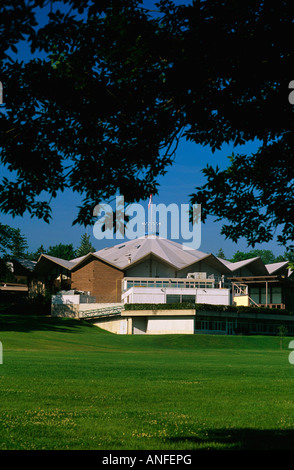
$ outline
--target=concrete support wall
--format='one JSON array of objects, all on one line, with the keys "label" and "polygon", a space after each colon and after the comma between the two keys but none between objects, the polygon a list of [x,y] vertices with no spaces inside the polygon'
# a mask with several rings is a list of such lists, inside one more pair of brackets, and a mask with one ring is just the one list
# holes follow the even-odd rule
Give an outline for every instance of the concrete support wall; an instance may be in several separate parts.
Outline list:
[{"label": "concrete support wall", "polygon": [[161,310],[128,310],[122,311],[122,317],[127,319],[127,334],[194,334],[194,328],[195,310],[193,309],[173,310],[163,309]]},{"label": "concrete support wall", "polygon": [[54,317],[64,317],[75,318],[79,318],[79,305],[77,304],[52,304],[51,307],[51,316]]},{"label": "concrete support wall", "polygon": [[147,329],[146,334],[194,334],[194,317],[182,317],[178,318],[172,317],[158,317],[154,318],[148,318],[147,325]]},{"label": "concrete support wall", "polygon": [[173,315],[166,315],[164,316],[157,316],[145,317],[139,316],[109,319],[106,318],[95,321],[94,325],[116,334],[129,334],[127,335],[146,334],[194,334],[194,316],[180,316],[176,317]]},{"label": "concrete support wall", "polygon": [[105,330],[115,334],[127,334],[127,320],[125,319],[118,318],[112,319],[104,318],[106,319],[102,319],[97,322],[93,323],[94,325],[99,327]]}]

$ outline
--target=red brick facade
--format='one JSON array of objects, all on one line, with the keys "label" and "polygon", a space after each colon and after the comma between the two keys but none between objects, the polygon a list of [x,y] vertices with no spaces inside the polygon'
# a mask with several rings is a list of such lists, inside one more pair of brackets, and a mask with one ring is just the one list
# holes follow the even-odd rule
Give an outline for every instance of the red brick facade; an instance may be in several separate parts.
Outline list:
[{"label": "red brick facade", "polygon": [[90,291],[90,294],[96,297],[96,303],[121,302],[121,281],[124,277],[124,273],[118,269],[96,258],[88,258],[84,263],[80,265],[75,269],[72,270],[71,277],[71,288],[84,291]]}]

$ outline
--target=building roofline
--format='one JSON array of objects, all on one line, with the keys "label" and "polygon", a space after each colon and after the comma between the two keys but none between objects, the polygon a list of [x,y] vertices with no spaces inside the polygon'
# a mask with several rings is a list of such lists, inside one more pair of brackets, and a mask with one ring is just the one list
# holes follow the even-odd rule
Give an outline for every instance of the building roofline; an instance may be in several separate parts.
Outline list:
[{"label": "building roofline", "polygon": [[104,259],[105,258],[100,257],[95,253],[94,253],[91,252],[86,255],[81,260],[76,263],[71,267],[70,271],[73,272],[77,269],[85,262],[87,262],[87,260],[92,258],[97,259],[105,264],[107,264],[120,271],[123,271],[123,269],[114,264],[109,261]]},{"label": "building roofline", "polygon": [[208,259],[212,259],[216,261],[219,266],[221,265],[224,269],[224,273],[229,274],[227,273],[231,273],[231,271],[226,264],[222,263],[219,258],[218,258],[214,255],[211,253],[207,254],[205,254],[202,258],[196,259],[192,263],[188,264],[183,267],[178,269],[178,271],[188,268],[194,264],[198,263],[199,262],[204,261]]}]

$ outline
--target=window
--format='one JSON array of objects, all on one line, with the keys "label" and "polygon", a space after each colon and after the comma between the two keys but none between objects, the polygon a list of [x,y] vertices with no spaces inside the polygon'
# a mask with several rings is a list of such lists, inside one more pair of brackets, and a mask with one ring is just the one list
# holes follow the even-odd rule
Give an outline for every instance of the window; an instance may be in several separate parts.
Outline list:
[{"label": "window", "polygon": [[166,299],[166,303],[195,303],[195,295],[189,295],[171,294],[167,294]]},{"label": "window", "polygon": [[260,295],[259,288],[257,287],[252,287],[251,286],[249,295],[252,299],[252,300],[258,304],[260,303]]},{"label": "window", "polygon": [[274,304],[281,304],[282,302],[282,294],[281,287],[272,287],[271,292],[271,303]]},{"label": "window", "polygon": [[180,303],[181,299],[179,298],[182,296],[175,294],[168,294],[166,297],[166,301],[167,305],[169,303]]},{"label": "window", "polygon": [[182,303],[195,303],[195,295],[182,295]]},{"label": "window", "polygon": [[201,330],[209,330],[209,321],[207,320],[201,320]]},{"label": "window", "polygon": [[264,287],[261,288],[261,293],[260,297],[261,301],[260,302],[261,304],[265,304],[270,301],[269,292],[268,293],[268,299],[266,303],[266,288]]},{"label": "window", "polygon": [[226,329],[226,325],[225,322],[221,321],[214,321],[213,324],[212,329],[218,331],[224,331]]}]

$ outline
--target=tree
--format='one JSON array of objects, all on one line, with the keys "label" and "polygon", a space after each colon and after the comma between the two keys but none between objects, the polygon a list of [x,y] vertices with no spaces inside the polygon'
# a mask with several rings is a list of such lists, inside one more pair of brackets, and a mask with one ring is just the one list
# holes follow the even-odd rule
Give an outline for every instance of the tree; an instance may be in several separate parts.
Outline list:
[{"label": "tree", "polygon": [[294,264],[294,252],[292,251],[285,251],[283,255],[281,255],[277,256],[275,262],[289,261],[292,264]]},{"label": "tree", "polygon": [[14,282],[16,281],[10,266],[4,259],[0,259],[0,281],[3,282]]},{"label": "tree", "polygon": [[14,229],[7,225],[3,224],[0,223],[0,252],[1,258],[9,253],[12,246],[12,241],[14,233]]},{"label": "tree", "polygon": [[36,262],[42,253],[46,253],[46,251],[42,243],[39,248],[34,252],[27,253],[27,258]]},{"label": "tree", "polygon": [[12,256],[18,258],[22,258],[26,256],[26,252],[28,247],[28,243],[27,242],[26,237],[21,234],[20,229],[14,229],[11,246],[11,252]]},{"label": "tree", "polygon": [[82,235],[81,240],[80,246],[77,248],[76,252],[76,256],[78,257],[86,255],[90,252],[94,252],[96,251],[90,241],[90,235],[87,235],[86,233]]},{"label": "tree", "polygon": [[25,256],[26,251],[28,247],[27,241],[25,236],[21,234],[21,232],[19,228],[16,229],[6,225],[0,223],[0,256],[7,259],[13,256],[16,257],[21,257]]},{"label": "tree", "polygon": [[222,248],[221,247],[216,255],[216,257],[218,257],[222,259],[225,259],[225,256],[224,252]]},{"label": "tree", "polygon": [[283,342],[283,338],[287,335],[288,331],[287,327],[285,325],[282,325],[278,326],[278,332],[280,340],[280,349],[282,349]]},{"label": "tree", "polygon": [[240,261],[257,257],[260,257],[264,263],[265,264],[271,264],[276,262],[276,260],[275,256],[271,250],[262,250],[257,249],[246,252],[237,251],[234,255],[232,259],[229,261],[233,262],[237,262]]},{"label": "tree", "polygon": [[[157,194],[158,177],[166,172],[173,160],[180,137],[210,147],[213,152],[225,143],[242,144],[254,140],[259,142],[259,150],[252,155],[232,154],[228,168],[224,170],[210,166],[203,170],[208,182],[191,194],[191,203],[202,203],[202,222],[210,215],[228,221],[221,231],[235,242],[243,235],[253,247],[256,243],[269,241],[279,228],[278,241],[286,246],[294,240],[293,205],[293,108],[288,100],[288,85],[293,76],[293,47],[288,38],[292,36],[294,4],[289,0],[279,2],[223,0],[196,1],[189,5],[176,6],[172,1],[162,0],[157,3],[157,12],[150,12],[137,0],[112,0],[92,3],[86,0],[64,0],[61,10],[54,9],[38,30],[35,24],[36,6],[45,7],[44,1],[31,2],[23,11],[13,10],[8,19],[4,14],[4,52],[25,33],[32,50],[44,53],[46,58],[33,59],[25,63],[3,60],[1,78],[5,87],[6,107],[0,118],[1,161],[18,176],[13,180],[3,179],[0,185],[0,211],[21,215],[26,211],[49,222],[51,209],[48,199],[40,200],[41,193],[49,193],[51,199],[68,186],[85,198],[74,223],[92,223],[92,212],[95,205],[120,193],[125,196],[126,203],[146,199],[150,193]],[[17,20],[13,25],[17,30],[11,35],[11,16]],[[4,0],[2,8],[10,6],[10,0]],[[31,172],[31,160],[36,164]]]},{"label": "tree", "polygon": [[28,246],[27,242],[26,237],[21,234],[20,229],[16,229],[4,224],[0,224],[0,280],[8,282],[15,282],[15,278],[11,269],[9,262],[10,259],[14,257],[21,258],[25,256],[25,253]]},{"label": "tree", "polygon": [[47,251],[46,249],[46,254],[63,259],[68,260],[74,259],[76,257],[76,253],[72,243],[70,244],[65,244],[59,243],[58,245],[50,246],[49,247]]}]

